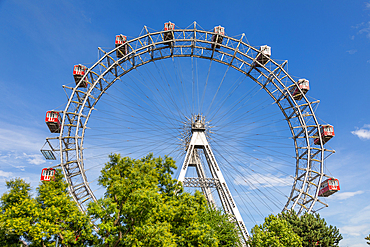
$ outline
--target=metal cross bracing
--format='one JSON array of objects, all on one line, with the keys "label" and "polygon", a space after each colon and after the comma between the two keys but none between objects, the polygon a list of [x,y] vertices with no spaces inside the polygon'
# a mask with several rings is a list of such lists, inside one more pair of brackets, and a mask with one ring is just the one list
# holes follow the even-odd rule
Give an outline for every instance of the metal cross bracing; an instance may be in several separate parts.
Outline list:
[{"label": "metal cross bracing", "polygon": [[196,168],[197,176],[199,177],[193,178],[184,178],[186,177],[180,178],[180,176],[178,181],[181,181],[185,187],[194,187],[201,188],[203,193],[205,196],[209,204],[215,206],[216,204],[214,199],[212,195],[211,188],[219,188],[220,184],[219,180],[216,178],[207,178],[206,175],[205,170],[201,161],[200,156],[199,150],[193,147],[189,148],[189,146],[187,149],[192,151],[188,153],[185,157],[187,164],[184,163],[185,167],[186,166],[185,171],[186,172],[187,167],[188,167],[192,166]]},{"label": "metal cross bracing", "polygon": [[[248,44],[243,34],[238,39],[222,34],[223,42],[217,50],[216,45],[211,48],[213,32],[202,30],[194,23],[193,28],[172,30],[174,39],[169,43],[163,39],[164,31],[149,32],[145,26],[147,33],[131,40],[127,40],[128,53],[119,58],[116,54],[120,47],[114,48],[108,51],[99,48],[100,56],[97,62],[90,67],[80,83],[87,77],[88,83],[86,88],[64,86],[69,92],[69,100],[63,112],[62,125],[59,138],[60,165],[69,184],[69,191],[81,210],[85,212],[87,203],[96,200],[85,174],[83,151],[85,131],[88,127],[88,123],[95,106],[110,87],[123,76],[141,66],[157,60],[178,57],[188,57],[212,60],[234,69],[247,76],[260,86],[273,100],[282,113],[289,127],[294,144],[295,151],[296,167],[292,189],[285,206],[282,210],[294,209],[300,213],[315,211],[317,207],[313,208],[317,202],[325,207],[328,205],[318,198],[318,187],[325,176],[324,169],[324,159],[335,151],[325,148],[321,135],[320,124],[315,115],[314,109],[318,101],[310,101],[305,95],[299,100],[294,99],[290,89],[297,85],[297,81],[290,76],[285,68],[288,61],[278,62],[267,56],[267,64],[260,64],[256,58],[260,53],[258,49]],[[210,185],[211,181],[199,180],[192,183],[201,183]],[[315,138],[321,139],[319,145],[312,145]]]},{"label": "metal cross bracing", "polygon": [[[247,246],[247,242],[249,238],[249,234],[246,228],[238,208],[233,198],[227,185],[221,170],[212,151],[211,147],[208,142],[205,132],[205,121],[202,115],[192,116],[191,129],[192,135],[190,141],[187,146],[185,157],[178,180],[180,182],[186,187],[200,187],[205,195],[209,204],[214,206],[216,205],[211,192],[211,188],[216,188],[223,208],[226,213],[231,216],[232,220],[240,230],[243,246]],[[207,178],[205,174],[205,168],[201,162],[199,157],[200,153],[203,153],[206,159],[210,173],[213,178]],[[189,166],[195,166],[197,171],[198,178],[191,178],[185,177]]]}]

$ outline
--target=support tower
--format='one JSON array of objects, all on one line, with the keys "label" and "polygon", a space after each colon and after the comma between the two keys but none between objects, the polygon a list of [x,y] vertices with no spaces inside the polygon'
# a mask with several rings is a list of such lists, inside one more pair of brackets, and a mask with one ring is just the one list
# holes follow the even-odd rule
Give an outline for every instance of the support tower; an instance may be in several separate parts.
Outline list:
[{"label": "support tower", "polygon": [[[201,188],[210,206],[211,205],[215,205],[215,201],[212,194],[211,189],[216,189],[224,210],[231,218],[240,229],[243,246],[247,246],[246,242],[249,238],[249,234],[246,228],[236,204],[231,194],[221,171],[206,137],[206,126],[205,119],[202,115],[192,116],[191,123],[191,137],[189,142],[186,146],[186,155],[181,170],[178,181],[182,183],[184,187],[196,187]],[[213,177],[206,177],[205,169],[199,156],[204,155],[211,175]],[[196,167],[197,177],[186,177],[188,167]]]}]

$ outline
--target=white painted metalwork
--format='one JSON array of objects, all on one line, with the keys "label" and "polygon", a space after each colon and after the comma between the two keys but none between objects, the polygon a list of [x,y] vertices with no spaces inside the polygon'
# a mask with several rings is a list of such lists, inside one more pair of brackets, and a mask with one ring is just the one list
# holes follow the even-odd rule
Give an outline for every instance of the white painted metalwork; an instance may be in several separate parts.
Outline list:
[{"label": "white painted metalwork", "polygon": [[[118,46],[108,51],[98,48],[101,55],[97,62],[90,67],[75,87],[63,86],[69,93],[69,98],[63,113],[61,131],[58,139],[59,145],[50,149],[54,151],[59,148],[60,166],[69,185],[70,194],[79,206],[80,210],[85,211],[88,203],[97,200],[90,187],[85,172],[84,155],[84,139],[89,120],[94,110],[96,105],[109,88],[123,76],[139,67],[157,60],[180,57],[187,57],[211,60],[236,70],[253,80],[257,85],[269,95],[283,115],[290,130],[291,136],[294,143],[296,166],[292,188],[285,206],[282,210],[295,209],[299,213],[316,211],[321,208],[314,205],[320,204],[325,207],[329,206],[318,198],[319,188],[324,178],[330,176],[324,173],[324,160],[335,151],[325,147],[321,135],[321,126],[315,115],[314,107],[320,101],[310,101],[298,86],[297,82],[286,70],[287,61],[279,62],[272,59],[269,54],[263,55],[261,50],[250,45],[246,41],[243,34],[240,39],[223,35],[222,43],[217,43],[218,49],[212,40],[213,32],[203,30],[194,22],[193,28],[171,30],[174,39],[168,41],[164,39],[164,34],[169,31],[160,31],[150,32],[145,28],[148,32],[138,37],[127,41],[122,45],[127,45],[127,54],[117,53],[122,47]],[[194,163],[197,168],[198,179],[187,179],[183,173],[179,179],[195,186],[200,186],[210,201],[212,201],[211,194],[208,189],[213,186],[217,187],[222,176],[211,150],[204,135],[195,132],[192,137],[192,142],[187,151],[188,164]],[[197,160],[198,153],[193,151],[197,146],[205,147],[205,153],[212,164],[214,175],[211,179],[206,178],[202,171],[202,167]],[[224,203],[228,212],[233,212],[233,205],[234,201],[225,199]],[[303,98],[296,100],[293,96],[291,90],[294,86],[298,89]],[[226,199],[228,190],[225,186],[224,193]],[[314,145],[314,140],[319,138],[318,145]],[[84,82],[87,87],[80,87]]]},{"label": "white painted metalwork", "polygon": [[[191,129],[192,133],[191,139],[188,145],[186,154],[178,180],[180,182],[185,186],[189,186],[194,187],[198,185],[201,187],[210,205],[215,204],[210,190],[211,186],[216,188],[223,207],[226,213],[232,216],[233,220],[240,230],[242,237],[242,241],[243,245],[247,246],[247,241],[249,238],[249,234],[246,228],[238,208],[233,198],[227,185],[221,170],[212,151],[205,134],[205,121],[203,116],[200,115],[192,117]],[[209,179],[205,177],[204,168],[200,162],[198,156],[201,152],[204,154],[210,171],[212,176],[212,183],[209,183]],[[189,180],[185,180],[188,167],[194,163],[196,164],[198,173],[198,181],[194,182],[194,178],[189,178]],[[193,161],[196,156],[196,162]]]}]

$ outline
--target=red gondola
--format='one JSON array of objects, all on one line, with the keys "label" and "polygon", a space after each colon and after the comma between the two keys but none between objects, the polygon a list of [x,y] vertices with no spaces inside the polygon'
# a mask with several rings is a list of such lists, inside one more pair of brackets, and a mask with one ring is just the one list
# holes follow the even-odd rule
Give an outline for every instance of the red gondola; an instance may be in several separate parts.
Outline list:
[{"label": "red gondola", "polygon": [[[221,35],[224,35],[225,33],[224,27],[220,26],[216,26],[215,28],[214,26],[214,31],[215,35],[214,33],[212,37],[212,42],[218,43],[217,44],[222,44],[223,38]],[[215,44],[214,43],[212,43],[211,47],[212,47],[213,50],[215,46]],[[220,48],[220,45],[216,45],[216,48]]]},{"label": "red gondola", "polygon": [[271,47],[266,45],[262,46],[260,46],[260,53],[258,53],[256,60],[261,64],[255,63],[254,62],[254,66],[257,67],[261,67],[261,65],[259,64],[265,65],[268,61],[270,59],[268,59],[271,55]]},{"label": "red gondola", "polygon": [[54,180],[55,178],[55,169],[51,168],[44,168],[43,170],[42,168],[41,179],[39,180],[43,181],[47,181]]},{"label": "red gondola", "polygon": [[[333,137],[335,136],[334,129],[332,125],[322,125],[320,129],[322,139],[324,144],[328,141]],[[314,143],[314,144],[319,145],[320,145],[320,138],[315,138]],[[316,135],[318,135],[317,133]]]},{"label": "red gondola", "polygon": [[[87,67],[83,65],[79,64],[78,65],[74,65],[73,74],[75,81],[75,82],[77,86],[83,76],[85,75],[87,71]],[[85,77],[84,81],[79,84],[79,88],[80,87],[86,88],[88,84],[88,81],[86,77]]]},{"label": "red gondola", "polygon": [[[174,36],[173,31],[175,27],[175,24],[170,22],[168,22],[164,24],[164,30],[168,32],[164,32],[163,37],[164,41],[166,41],[173,40]],[[172,44],[172,42],[165,42],[167,43]]]},{"label": "red gondola", "polygon": [[[127,37],[121,34],[119,35],[117,35],[115,41],[115,46],[117,47],[121,46],[120,48],[116,50],[116,54],[118,58],[122,58],[124,56],[128,54],[128,45],[124,43],[128,42],[127,41]],[[122,45],[123,44],[125,45]]]},{"label": "red gondola", "polygon": [[53,133],[60,133],[61,121],[62,123],[61,117],[59,113],[60,112],[54,111],[47,111],[45,121],[48,127],[52,134]]},{"label": "red gondola", "polygon": [[299,87],[303,93],[304,94],[306,94],[309,90],[309,81],[305,79],[299,79],[297,83],[298,85],[299,86],[294,86],[291,92],[292,92],[292,95],[295,100],[301,100],[303,96],[298,88]]},{"label": "red gondola", "polygon": [[168,22],[164,24],[164,29],[165,31],[174,30],[175,26],[175,24],[170,22]]},{"label": "red gondola", "polygon": [[325,197],[327,197],[340,190],[339,181],[339,180],[334,178],[330,178],[321,183],[319,192],[318,196]]}]

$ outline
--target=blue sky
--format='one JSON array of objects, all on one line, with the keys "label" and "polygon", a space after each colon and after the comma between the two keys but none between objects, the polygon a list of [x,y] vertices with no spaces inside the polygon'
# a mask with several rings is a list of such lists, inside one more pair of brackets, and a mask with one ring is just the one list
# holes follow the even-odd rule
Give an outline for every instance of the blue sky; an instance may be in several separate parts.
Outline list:
[{"label": "blue sky", "polygon": [[67,100],[61,85],[73,83],[72,66],[78,62],[90,66],[98,57],[97,47],[113,47],[112,42],[116,34],[123,33],[130,39],[139,35],[145,25],[156,30],[161,30],[165,21],[172,20],[178,27],[185,28],[195,21],[206,30],[211,30],[216,24],[224,26],[229,37],[244,33],[250,44],[257,46],[267,44],[272,47],[273,59],[289,60],[289,74],[309,79],[311,84],[310,96],[321,100],[316,114],[323,121],[334,125],[336,136],[328,144],[337,152],[325,162],[332,175],[339,178],[342,190],[327,200],[329,207],[319,212],[331,224],[337,226],[344,237],[340,246],[367,246],[364,237],[370,233],[370,192],[369,188],[370,174],[370,82],[370,1],[285,1],[281,4],[276,1],[191,1],[136,1],[127,2],[117,1],[62,1],[12,1],[0,0],[0,87],[0,193],[5,191],[4,181],[12,177],[22,177],[37,187],[41,168],[48,165],[39,151],[49,133],[44,121],[46,109],[62,109]]}]

